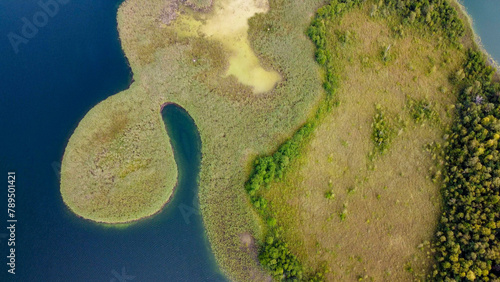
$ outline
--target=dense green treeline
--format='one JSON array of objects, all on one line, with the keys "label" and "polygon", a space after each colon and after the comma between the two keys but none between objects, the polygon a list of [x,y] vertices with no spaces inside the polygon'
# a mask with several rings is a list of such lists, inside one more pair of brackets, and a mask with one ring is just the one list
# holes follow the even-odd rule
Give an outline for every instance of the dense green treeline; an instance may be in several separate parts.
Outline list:
[{"label": "dense green treeline", "polygon": [[308,142],[314,130],[326,113],[330,112],[333,106],[336,105],[335,92],[338,87],[338,79],[335,75],[334,68],[332,64],[332,54],[326,49],[326,21],[342,16],[347,10],[362,2],[358,0],[335,0],[319,9],[307,31],[308,35],[316,46],[316,60],[325,70],[323,87],[326,93],[325,97],[321,102],[314,116],[295,132],[293,136],[279,147],[277,151],[271,156],[263,156],[256,159],[251,175],[245,186],[246,190],[250,196],[251,201],[256,209],[263,217],[269,230],[265,241],[260,245],[259,260],[263,266],[267,268],[276,280],[298,280],[319,281],[323,279],[325,270],[305,276],[303,268],[296,256],[291,253],[287,245],[281,238],[282,230],[276,226],[276,220],[269,208],[265,199],[260,195],[259,190],[267,187],[273,181],[278,181],[282,179],[290,163],[299,157],[303,148]]},{"label": "dense green treeline", "polygon": [[[435,280],[456,281],[465,279],[486,281],[497,277],[492,268],[500,264],[500,246],[496,239],[500,226],[499,214],[500,210],[500,154],[497,149],[500,132],[500,86],[491,83],[493,73],[493,69],[487,66],[481,53],[468,50],[468,58],[463,68],[456,73],[451,79],[462,89],[457,107],[457,117],[446,147],[446,160],[442,193],[445,202],[442,219],[439,225],[435,244],[436,260],[435,270],[433,276]],[[253,169],[245,187],[255,208],[263,218],[268,231],[259,249],[259,260],[276,280],[299,280],[322,281],[326,270],[307,275],[296,256],[292,254],[282,238],[283,230],[278,226],[274,215],[261,193],[271,183],[282,179],[291,163],[298,158],[319,122],[336,104],[335,92],[339,85],[339,79],[332,61],[334,57],[327,47],[327,22],[340,17],[350,9],[364,2],[360,0],[334,0],[319,9],[306,32],[316,47],[315,58],[324,71],[324,81],[325,99],[320,103],[315,116],[308,121],[288,140],[280,146],[274,154],[260,157],[255,160]],[[396,13],[401,16],[402,24],[421,25],[429,28],[431,32],[444,32],[452,42],[456,43],[464,33],[465,27],[454,8],[445,0],[426,0],[420,1],[398,0],[381,0],[373,9]]]},{"label": "dense green treeline", "polygon": [[405,22],[413,23],[417,22],[423,24],[433,32],[444,31],[451,40],[456,41],[465,34],[465,28],[463,23],[459,17],[457,12],[450,4],[448,0],[421,0],[417,1],[411,0],[385,0],[384,5],[387,7],[394,9],[403,16]]},{"label": "dense green treeline", "polygon": [[462,89],[459,97],[456,120],[447,140],[445,152],[445,176],[442,190],[444,208],[437,233],[435,251],[437,260],[433,276],[437,281],[447,281],[476,280],[487,281],[500,277],[491,269],[500,266],[500,243],[497,238],[500,230],[500,153],[498,143],[500,136],[500,85],[492,83],[493,69],[485,63],[484,57],[481,53],[468,50],[466,62],[463,69],[457,72],[456,81]]}]

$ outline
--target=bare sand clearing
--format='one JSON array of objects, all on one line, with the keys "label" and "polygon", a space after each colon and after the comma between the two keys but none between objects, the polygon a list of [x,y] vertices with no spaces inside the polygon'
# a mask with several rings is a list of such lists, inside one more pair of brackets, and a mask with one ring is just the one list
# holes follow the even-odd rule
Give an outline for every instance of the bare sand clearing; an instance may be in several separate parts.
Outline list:
[{"label": "bare sand clearing", "polygon": [[226,0],[224,1],[216,2],[213,14],[200,29],[202,33],[219,41],[226,47],[231,54],[229,60],[230,65],[226,73],[227,76],[234,75],[240,83],[253,87],[255,93],[259,93],[266,92],[272,89],[281,78],[277,72],[265,70],[260,64],[259,60],[249,45],[248,36],[248,19],[257,13],[265,13],[269,9],[268,0]]}]

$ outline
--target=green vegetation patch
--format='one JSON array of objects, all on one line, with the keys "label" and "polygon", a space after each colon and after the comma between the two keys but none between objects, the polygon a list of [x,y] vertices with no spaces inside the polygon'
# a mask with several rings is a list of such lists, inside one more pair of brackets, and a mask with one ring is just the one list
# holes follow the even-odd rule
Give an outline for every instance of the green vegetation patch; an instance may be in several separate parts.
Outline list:
[{"label": "green vegetation patch", "polygon": [[465,33],[465,27],[456,10],[452,6],[448,0],[425,0],[415,1],[393,0],[384,0],[379,2],[379,4],[374,4],[374,10],[381,9],[383,14],[387,14],[388,9],[394,10],[403,17],[403,23],[408,23],[412,24],[417,23],[421,27],[428,29],[433,32],[443,32],[454,42],[458,43],[461,38]]},{"label": "green vegetation patch", "polygon": [[407,106],[410,112],[411,118],[417,123],[421,123],[425,121],[439,122],[439,115],[434,106],[428,99],[423,99],[417,100],[410,97],[408,99]]},{"label": "green vegetation patch", "polygon": [[460,85],[462,89],[459,99],[455,121],[446,144],[445,152],[446,156],[444,182],[442,189],[444,208],[436,236],[435,249],[437,262],[434,268],[433,276],[435,280],[442,281],[454,280],[487,281],[498,279],[498,272],[491,270],[500,266],[500,242],[497,237],[500,230],[500,193],[500,154],[498,143],[500,136],[500,84],[492,82],[493,68],[487,66],[483,54],[469,49],[466,63],[463,68],[465,78]]},{"label": "green vegetation patch", "polygon": [[[355,198],[367,199],[372,193],[374,199],[397,211],[406,209],[397,206],[416,207],[403,197],[398,198],[392,197],[394,203],[386,202],[389,196],[387,186],[369,187],[379,182],[374,174],[386,175],[387,179],[406,179],[419,184],[411,185],[412,202],[417,191],[417,198],[427,193],[431,197],[421,201],[431,212],[426,212],[427,222],[417,231],[424,235],[419,238],[429,238],[439,204],[438,190],[426,191],[437,185],[429,183],[427,172],[420,172],[418,165],[405,172],[408,162],[400,159],[408,154],[407,159],[416,157],[413,148],[423,155],[423,145],[432,140],[438,140],[449,120],[440,121],[447,104],[452,101],[456,88],[449,86],[447,80],[449,73],[458,64],[450,61],[450,56],[458,61],[464,56],[457,48],[466,29],[457,13],[448,1],[370,1],[370,17],[386,19],[395,39],[403,40],[410,34],[419,33],[422,28],[426,45],[431,34],[436,47],[427,48],[430,55],[435,51],[440,54],[441,64],[433,58],[429,59],[431,66],[424,59],[416,61],[409,69],[415,74],[407,80],[395,83],[394,91],[403,93],[402,97],[406,97],[407,84],[421,83],[424,93],[415,93],[407,99],[402,98],[400,110],[407,108],[411,119],[420,124],[426,121],[431,121],[429,129],[413,126],[408,133],[397,132],[406,139],[394,139],[396,132],[383,108],[375,109],[371,135],[373,143],[378,151],[387,153],[375,162],[392,171],[385,171],[374,167],[372,172],[361,172],[354,185],[347,187],[361,187],[356,194],[349,196],[349,202],[343,194],[333,198],[335,189],[329,190],[320,189],[319,196],[327,206],[335,204],[336,212],[330,212],[327,218],[332,220],[332,215],[338,216],[346,228],[355,228],[350,225],[351,217],[359,217],[349,204],[349,220],[347,214],[347,204]],[[329,255],[336,258],[338,246],[332,246],[328,239],[325,246],[319,243],[311,244],[310,240],[301,240],[300,232],[311,234],[313,228],[298,231],[285,229],[290,223],[287,216],[293,217],[294,226],[308,226],[302,221],[304,213],[296,210],[297,205],[309,210],[314,200],[315,187],[320,187],[319,181],[308,181],[308,175],[299,175],[301,165],[311,167],[320,166],[318,160],[305,159],[304,152],[310,153],[309,150],[318,150],[317,136],[315,132],[300,140],[304,143],[294,147],[301,149],[287,160],[284,167],[274,155],[258,158],[246,188],[255,207],[266,223],[267,233],[272,240],[261,242],[260,255],[261,263],[270,270],[276,280],[303,279],[335,280],[353,276],[362,279],[375,278],[367,272],[367,265],[341,267],[346,273],[337,273],[330,271],[327,260],[325,270],[317,268],[321,260]],[[329,45],[331,34],[331,21],[335,22],[350,8],[360,3],[356,1],[334,1],[319,9],[307,32],[316,47],[315,56],[316,60],[324,69],[324,80],[325,98],[319,105],[315,115],[306,123],[312,130],[328,127],[320,122],[330,116],[333,106],[340,104],[336,95],[340,86],[351,73],[343,74],[343,63],[352,63],[356,55],[341,52],[343,48],[354,48],[363,36],[355,32],[339,31],[333,33],[338,45]],[[412,50],[399,41],[379,42],[371,48],[375,52],[358,55],[363,71],[384,75],[384,67],[390,68],[407,55]],[[385,279],[396,279],[413,276],[418,279],[429,278],[427,270],[428,263],[433,261],[425,254],[417,254],[413,257],[406,257],[408,262],[401,262],[401,270],[411,276],[405,276],[399,270],[395,271],[398,276],[391,277],[391,271],[387,269]],[[399,244],[395,240],[404,240],[392,237],[403,231],[393,227],[396,223],[385,220],[378,214],[366,215],[365,225],[386,223],[386,239],[390,239],[392,244]],[[301,278],[282,266],[291,263],[303,272]],[[477,94],[481,86],[476,82],[473,87],[466,87],[464,91]],[[346,149],[358,146],[349,139],[343,139],[342,146]],[[397,164],[405,165],[397,175],[390,175]],[[386,148],[393,142],[397,144],[395,152],[388,153]],[[276,250],[274,232],[280,233],[277,237],[281,251]],[[463,69],[456,80],[463,80],[468,74]],[[348,166],[342,169],[344,174],[356,175],[356,171],[350,172]],[[425,46],[418,46],[420,38],[415,38],[415,47],[420,52]],[[426,164],[431,164],[430,156],[417,160]],[[425,91],[434,91],[431,96],[436,100],[428,100]],[[476,95],[476,104],[484,101],[483,95]],[[397,186],[388,189],[401,196]],[[364,269],[364,272],[354,275],[352,269]],[[271,259],[271,253],[283,255],[275,260]],[[310,186],[305,189],[297,185],[298,181]],[[327,152],[329,163],[336,162]],[[320,233],[315,233],[319,241],[324,235]],[[444,33],[447,38],[443,40],[437,37]],[[426,262],[422,262],[416,258],[426,257]],[[358,262],[364,261],[360,256],[356,255]],[[322,225],[321,230],[329,230],[327,226]],[[324,213],[313,213],[317,222],[317,216]],[[480,69],[474,68],[479,73],[485,72]],[[398,116],[401,123],[408,124]],[[384,98],[380,98],[385,103],[390,103]],[[313,171],[306,171],[318,177]],[[361,225],[357,218],[355,225]],[[290,168],[294,173],[286,173]],[[339,53],[345,57],[338,58]],[[284,189],[277,192],[273,189]],[[412,151],[407,151],[407,145]],[[345,244],[339,241],[337,245]],[[297,264],[297,258],[302,262]],[[484,122],[489,122],[490,117]]]},{"label": "green vegetation patch", "polygon": [[380,153],[385,153],[388,149],[391,142],[395,135],[395,131],[391,125],[387,117],[385,112],[379,103],[376,105],[375,114],[371,125],[372,129],[372,140],[376,150]]},{"label": "green vegetation patch", "polygon": [[177,178],[177,169],[173,156],[173,152],[160,115],[160,108],[147,102],[134,99],[134,95],[140,96],[141,90],[133,86],[128,90],[107,100],[102,102],[92,109],[80,123],[70,139],[63,158],[61,176],[61,194],[66,205],[79,216],[98,222],[111,223],[123,223],[137,220],[157,213],[171,197]]}]

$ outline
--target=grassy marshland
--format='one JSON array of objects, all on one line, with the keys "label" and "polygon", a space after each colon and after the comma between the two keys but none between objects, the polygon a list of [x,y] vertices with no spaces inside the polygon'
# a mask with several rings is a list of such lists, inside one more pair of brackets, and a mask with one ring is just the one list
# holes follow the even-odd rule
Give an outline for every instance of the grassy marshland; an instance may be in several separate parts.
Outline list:
[{"label": "grassy marshland", "polygon": [[[272,157],[259,158],[246,188],[256,208],[266,219],[270,231],[258,257],[277,279],[284,277],[304,279],[304,271],[316,273],[312,279],[343,280],[388,280],[399,281],[416,279],[455,280],[488,280],[496,277],[499,260],[497,243],[493,235],[498,215],[496,183],[486,180],[491,176],[496,152],[495,117],[491,115],[500,92],[500,85],[491,84],[491,68],[485,66],[481,56],[467,51],[467,57],[458,41],[464,33],[463,44],[473,46],[470,29],[465,29],[453,8],[445,1],[407,4],[403,1],[367,2],[370,6],[341,17],[354,1],[332,1],[330,5],[320,9],[309,32],[317,47],[316,60],[326,68],[324,90],[338,97],[340,106],[328,118],[312,118],[309,123],[314,127],[321,121],[311,138],[305,137],[283,167],[281,152],[288,144],[284,143]],[[478,147],[479,153],[468,155],[467,150],[441,139],[452,120],[456,131],[485,139],[490,131],[492,139],[482,146],[479,141],[470,146]],[[441,190],[445,202],[438,233],[434,233],[441,204],[439,189],[443,172],[446,176]],[[458,162],[474,163],[475,171],[457,169],[457,164],[449,161],[459,155]],[[471,127],[471,113],[483,118],[483,130],[477,121]],[[484,161],[476,157],[486,152],[490,154],[485,159],[486,165],[476,165]],[[459,93],[459,111],[455,111],[455,100]],[[467,117],[463,120],[450,118],[456,114]],[[284,167],[291,172],[283,178]],[[484,103],[484,111],[476,108]],[[292,139],[302,135],[299,130]],[[273,180],[284,180],[272,185]]]},{"label": "grassy marshland", "polygon": [[[445,128],[450,124],[450,111],[455,103],[456,91],[447,78],[463,62],[463,54],[455,48],[440,44],[437,36],[430,36],[410,27],[403,27],[404,37],[397,36],[391,29],[400,21],[397,17],[370,17],[371,8],[369,2],[361,8],[356,8],[337,20],[327,24],[327,47],[333,55],[331,67],[340,80],[336,96],[339,103],[317,128],[299,160],[289,169],[298,173],[290,173],[283,182],[272,185],[265,196],[277,214],[277,221],[283,224],[285,237],[293,251],[305,265],[315,268],[325,262],[330,272],[327,277],[333,281],[350,281],[367,276],[379,280],[389,279],[395,281],[411,280],[412,274],[404,268],[410,263],[414,273],[422,273],[427,265],[415,264],[414,259],[422,256],[417,245],[431,240],[441,207],[439,185],[432,181],[433,155],[425,150],[427,144],[441,143]],[[427,118],[424,111],[436,112],[437,119]]]},{"label": "grassy marshland", "polygon": [[[414,278],[428,270],[433,258],[416,249],[421,242],[432,241],[442,203],[439,192],[444,163],[437,148],[442,142],[443,131],[453,120],[455,99],[463,87],[448,80],[464,63],[466,51],[457,49],[458,33],[453,33],[456,24],[437,21],[433,12],[428,20],[422,7],[409,6],[411,1],[365,1],[362,7],[349,11],[336,7],[343,18],[323,19],[326,37],[311,41],[306,32],[318,8],[325,3],[318,0],[294,1],[270,0],[269,11],[250,17],[247,27],[241,18],[253,15],[243,11],[241,15],[228,17],[227,26],[243,24],[245,40],[234,34],[225,37],[207,32],[206,25],[237,1],[223,0],[210,7],[211,1],[126,0],[119,9],[118,18],[121,42],[134,73],[135,82],[130,89],[108,99],[92,109],[82,121],[69,142],[63,161],[61,189],[65,202],[77,213],[110,222],[127,221],[155,213],[169,197],[176,179],[175,164],[161,118],[160,107],[164,102],[174,102],[186,109],[195,120],[202,140],[202,161],[199,197],[206,230],[218,263],[230,279],[241,281],[263,281],[271,277],[259,264],[258,249],[260,245],[260,259],[277,279],[282,274],[321,279],[324,272],[328,280],[377,278],[395,281]],[[245,82],[242,72],[227,73],[233,66],[246,66],[262,72],[279,73],[274,82],[259,88],[258,81]],[[255,156],[272,154],[273,158],[262,158],[259,166],[265,170],[254,188],[248,179]],[[450,268],[461,270],[461,266],[447,265],[450,244],[442,244],[443,263],[437,266],[439,276]],[[245,47],[244,52],[255,51],[250,61],[241,61],[226,39]],[[258,12],[267,11],[267,3],[260,1],[245,1]],[[465,47],[472,46],[470,30],[466,28]],[[290,263],[285,267],[275,263],[278,257]],[[254,190],[268,182],[272,189]],[[483,274],[482,263],[471,272]],[[445,7],[443,14],[448,16],[451,10]],[[292,136],[285,146],[277,146]],[[326,49],[319,53],[315,45]]]},{"label": "grassy marshland", "polygon": [[[268,277],[257,260],[255,238],[261,238],[262,232],[261,225],[243,188],[254,156],[271,152],[306,120],[322,95],[319,67],[314,60],[313,45],[304,32],[321,1],[270,1],[270,11],[249,20],[248,40],[264,70],[279,72],[281,78],[276,87],[265,93],[255,94],[253,87],[240,84],[237,78],[226,75],[232,53],[216,38],[207,37],[189,18],[201,20],[215,16],[216,11],[196,12],[180,4],[177,9],[182,12],[169,26],[161,20],[172,5],[170,1],[148,0],[128,0],[121,5],[118,15],[119,30],[123,48],[134,73],[135,82],[130,89],[108,99],[89,112],[75,131],[66,149],[62,171],[62,191],[70,189],[72,183],[80,183],[99,193],[106,188],[99,179],[91,181],[83,176],[92,168],[91,164],[96,161],[99,150],[106,150],[118,155],[129,152],[105,144],[100,146],[97,136],[110,134],[105,124],[114,122],[115,118],[106,114],[120,108],[127,110],[127,124],[120,135],[113,136],[107,144],[118,144],[123,141],[122,148],[140,147],[144,151],[139,160],[162,158],[162,163],[150,162],[145,166],[137,168],[131,176],[153,179],[157,176],[158,186],[143,182],[134,188],[138,190],[151,189],[167,193],[175,183],[175,167],[160,114],[160,106],[166,102],[174,102],[186,109],[193,118],[199,130],[202,141],[202,164],[200,174],[199,198],[207,234],[219,265],[230,279],[262,281]],[[151,124],[151,132],[162,136],[153,139],[146,135],[135,138],[119,138],[131,134],[132,129]],[[116,178],[124,163],[119,160],[115,163],[101,169]],[[139,200],[133,196],[127,198],[127,203]],[[154,177],[146,176],[147,171],[154,171]],[[155,156],[158,149],[165,152]]]},{"label": "grassy marshland", "polygon": [[[68,207],[78,215],[95,221],[110,223],[127,222],[151,215],[160,210],[170,197],[177,179],[177,171],[171,147],[159,113],[160,107],[153,108],[150,101],[137,99],[143,92],[134,85],[129,89],[102,102],[93,108],[81,122],[70,140],[63,159],[61,179],[61,194]],[[133,104],[134,108],[129,107]]]}]

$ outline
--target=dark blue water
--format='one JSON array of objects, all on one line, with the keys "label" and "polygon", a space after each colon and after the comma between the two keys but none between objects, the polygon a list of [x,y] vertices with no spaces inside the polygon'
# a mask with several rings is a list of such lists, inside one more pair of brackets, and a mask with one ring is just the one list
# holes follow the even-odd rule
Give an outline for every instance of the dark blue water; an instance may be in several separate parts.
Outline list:
[{"label": "dark blue water", "polygon": [[468,14],[473,18],[474,29],[481,39],[482,45],[486,50],[494,59],[498,63],[500,63],[500,1],[496,0],[461,0],[462,4],[466,7]]},{"label": "dark blue water", "polygon": [[[219,281],[224,279],[218,272],[204,234],[195,196],[197,189],[196,182],[199,160],[199,139],[195,125],[186,113],[179,109],[166,110],[164,114],[175,149],[181,176],[184,180],[177,189],[173,201],[156,216],[122,228],[99,225],[78,218],[64,207],[59,191],[59,167],[67,141],[81,119],[93,106],[111,95],[127,88],[131,80],[131,72],[120,46],[116,25],[117,0],[71,0],[53,11],[52,17],[44,18],[37,0],[0,0],[0,178],[5,178],[0,183],[0,281]],[[7,171],[16,171],[16,272],[15,276],[7,273],[7,208]],[[27,28],[23,35],[23,18],[40,26],[36,32]],[[24,38],[11,44],[8,38],[14,35]]]}]

